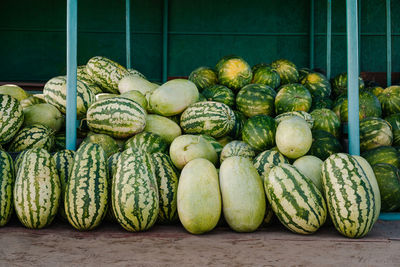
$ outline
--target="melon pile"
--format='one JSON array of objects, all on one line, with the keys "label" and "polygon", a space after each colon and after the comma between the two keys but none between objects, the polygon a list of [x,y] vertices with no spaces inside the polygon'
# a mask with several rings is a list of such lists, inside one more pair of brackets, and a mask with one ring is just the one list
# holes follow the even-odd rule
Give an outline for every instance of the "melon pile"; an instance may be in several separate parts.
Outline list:
[{"label": "melon pile", "polygon": [[155,223],[172,224],[180,222],[187,231],[194,234],[202,234],[226,223],[233,231],[250,232],[277,221],[296,234],[313,234],[329,219],[340,233],[351,238],[363,237],[371,230],[381,211],[392,211],[400,208],[400,156],[396,146],[400,144],[400,86],[394,86],[384,89],[377,87],[366,87],[360,78],[360,137],[362,157],[351,156],[344,153],[342,127],[347,121],[347,74],[340,74],[330,81],[321,73],[298,68],[289,60],[279,59],[269,64],[261,63],[252,67],[240,56],[227,56],[218,61],[215,68],[200,67],[191,72],[188,79],[175,79],[160,85],[149,81],[138,70],[128,70],[119,64],[104,57],[97,56],[90,59],[85,66],[78,66],[77,95],[77,119],[81,120],[77,135],[83,140],[76,152],[65,150],[66,76],[58,76],[48,80],[41,95],[30,95],[20,88],[8,85],[0,87],[0,108],[2,118],[0,128],[0,163],[3,174],[0,178],[0,226],[6,225],[14,211],[24,226],[36,229],[46,227],[57,217],[81,231],[94,229],[105,220],[118,223],[126,230],[134,232],[149,230]]}]

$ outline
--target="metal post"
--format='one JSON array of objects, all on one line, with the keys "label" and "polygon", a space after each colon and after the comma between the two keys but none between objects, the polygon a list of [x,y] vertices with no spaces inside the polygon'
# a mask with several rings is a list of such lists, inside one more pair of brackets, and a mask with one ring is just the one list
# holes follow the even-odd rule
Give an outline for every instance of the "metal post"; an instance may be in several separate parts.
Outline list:
[{"label": "metal post", "polygon": [[348,79],[348,124],[349,146],[349,153],[353,155],[360,155],[359,134],[359,85],[358,79],[359,73],[358,50],[358,36],[357,1],[351,0],[346,0],[347,30],[347,57]]},{"label": "metal post", "polygon": [[310,69],[313,69],[314,67],[314,0],[310,0],[310,34],[309,38],[310,46],[310,52],[309,50],[310,56]]},{"label": "metal post", "polygon": [[77,111],[77,0],[67,0],[67,95],[66,99],[67,103],[66,112],[66,148],[70,150],[74,150],[76,149]]},{"label": "metal post", "polygon": [[131,34],[130,25],[130,0],[126,0],[126,65],[128,69],[131,68],[131,45],[130,32]]},{"label": "metal post", "polygon": [[164,0],[163,15],[163,52],[162,71],[162,82],[166,82],[168,77],[168,0]]},{"label": "metal post", "polygon": [[326,67],[326,72],[328,80],[330,79],[331,73],[331,38],[332,30],[331,32],[332,16],[332,2],[331,0],[327,0],[327,45],[326,62],[327,66]]},{"label": "metal post", "polygon": [[391,76],[392,70],[391,41],[391,2],[390,0],[386,0],[386,35],[387,55],[387,85],[388,87],[391,86]]},{"label": "metal post", "polygon": [[361,1],[363,0],[358,0],[358,49],[359,67],[359,74],[361,71],[361,38],[361,5]]}]

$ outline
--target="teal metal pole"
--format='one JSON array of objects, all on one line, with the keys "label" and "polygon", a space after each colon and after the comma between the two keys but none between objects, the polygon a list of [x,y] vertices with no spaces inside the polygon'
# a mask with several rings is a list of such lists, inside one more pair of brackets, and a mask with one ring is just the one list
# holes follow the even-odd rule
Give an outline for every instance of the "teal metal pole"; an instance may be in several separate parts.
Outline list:
[{"label": "teal metal pole", "polygon": [[388,213],[380,213],[379,218],[381,220],[391,221],[400,220],[400,213],[398,212],[392,212]]},{"label": "teal metal pole", "polygon": [[361,24],[361,4],[362,0],[358,0],[358,49],[359,67],[359,74],[361,71],[361,63],[362,65],[361,58]]},{"label": "teal metal pole", "polygon": [[309,50],[310,56],[310,69],[313,69],[314,67],[314,56],[315,52],[314,51],[314,38],[315,34],[314,29],[314,0],[310,0],[310,34],[309,38],[310,46],[310,52]]},{"label": "teal metal pole", "polygon": [[358,36],[357,1],[351,0],[346,0],[347,30],[347,58],[348,80],[348,125],[349,147],[349,153],[353,155],[360,155],[359,134],[359,87],[358,80],[359,72],[358,49]]},{"label": "teal metal pole", "polygon": [[332,20],[332,2],[331,0],[327,0],[327,45],[326,62],[327,66],[326,67],[326,72],[328,80],[330,79],[331,75],[331,40],[332,32],[331,28]]},{"label": "teal metal pole", "polygon": [[128,69],[131,68],[131,43],[130,32],[131,34],[130,25],[130,0],[126,0],[126,65]]},{"label": "teal metal pole", "polygon": [[67,0],[67,95],[66,99],[67,103],[66,112],[66,148],[70,150],[76,150],[77,122],[76,120],[77,116],[77,0]]},{"label": "teal metal pole", "polygon": [[168,11],[169,13],[168,9],[169,3],[168,5],[168,0],[164,0],[163,15],[163,36],[162,41],[163,39],[163,51],[162,70],[162,82],[166,82],[168,77]]},{"label": "teal metal pole", "polygon": [[391,39],[391,2],[390,0],[386,0],[386,34],[387,54],[387,85],[388,87],[391,86],[391,80],[392,66],[392,62]]}]

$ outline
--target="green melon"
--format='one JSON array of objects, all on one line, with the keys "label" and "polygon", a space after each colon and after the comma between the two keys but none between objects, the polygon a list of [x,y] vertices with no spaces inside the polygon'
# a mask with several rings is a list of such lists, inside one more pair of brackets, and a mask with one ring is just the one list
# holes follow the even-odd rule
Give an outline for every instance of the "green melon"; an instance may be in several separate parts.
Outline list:
[{"label": "green melon", "polygon": [[394,211],[400,208],[400,170],[394,166],[386,163],[379,163],[372,166],[376,179],[378,183],[381,196],[382,203],[381,210],[383,212],[389,212]]},{"label": "green melon", "polygon": [[378,86],[375,86],[371,87],[365,88],[367,89],[365,90],[373,94],[377,97],[380,96],[378,95],[384,91],[384,89],[382,87]]},{"label": "green melon", "polygon": [[134,90],[120,94],[122,95],[119,96],[130,99],[136,102],[142,106],[142,107],[148,111],[148,103],[146,98],[141,92]]},{"label": "green melon", "polygon": [[262,84],[272,88],[273,89],[275,89],[279,87],[281,80],[281,79],[278,72],[270,66],[265,65],[267,66],[262,66],[258,67],[254,72],[253,70],[253,76],[252,83],[257,84]]},{"label": "green melon", "polygon": [[252,160],[255,156],[256,154],[253,148],[246,143],[242,141],[240,141],[234,140],[223,147],[220,158],[220,163],[221,163],[226,159],[233,156],[237,156],[244,157],[248,158]]},{"label": "green melon", "polygon": [[[336,96],[338,96],[342,94],[347,93],[347,73],[341,73],[334,77],[331,82],[332,86],[332,90]],[[360,76],[359,78],[359,89],[360,91],[364,89],[365,85],[363,80]]]},{"label": "green melon", "polygon": [[343,148],[341,144],[338,139],[334,137],[331,133],[321,130],[313,130],[312,133],[312,144],[310,149],[308,152],[309,155],[312,155],[317,157],[324,161],[327,158],[331,155],[337,153],[342,152]]},{"label": "green melon", "polygon": [[132,91],[136,91],[140,92],[143,96],[146,96],[151,94],[160,86],[156,84],[151,82],[150,82],[144,78],[132,75],[127,75],[121,79],[118,84],[118,90],[120,94],[123,94]]},{"label": "green melon", "polygon": [[[359,95],[359,120],[361,120],[368,117],[381,117],[382,113],[382,111],[380,103],[377,97],[372,94],[373,93],[367,92],[361,92]],[[340,118],[342,122],[347,122],[348,120],[348,100],[346,97],[340,107]]]},{"label": "green melon", "polygon": [[9,221],[12,215],[14,209],[13,206],[13,191],[15,179],[15,174],[14,165],[13,161],[11,157],[6,151],[0,150],[0,227],[6,225]]},{"label": "green melon", "polygon": [[313,97],[329,97],[331,93],[331,86],[329,80],[322,74],[314,72],[315,73],[310,73],[305,76],[301,81],[301,84],[305,86],[309,91]]},{"label": "green melon", "polygon": [[305,120],[310,128],[311,129],[313,128],[314,124],[314,118],[308,113],[304,111],[293,111],[289,112],[286,112],[279,115],[275,117],[275,120],[277,123],[278,124],[283,121],[294,117],[299,117]]},{"label": "green melon", "polygon": [[59,131],[64,124],[64,118],[61,112],[57,108],[50,104],[45,103],[41,104],[36,104],[26,108],[23,110],[24,116],[24,126],[28,126],[38,124],[46,126],[56,132]]},{"label": "green melon", "polygon": [[252,79],[252,73],[251,69],[249,65],[243,58],[236,56],[231,56],[233,57],[221,59],[217,64],[216,67],[218,78],[219,83],[235,91],[250,83]]},{"label": "green melon", "polygon": [[276,166],[283,163],[289,163],[288,159],[278,151],[270,150],[266,150],[256,156],[253,161],[253,165],[255,166],[263,180],[265,180],[273,166]]},{"label": "green melon", "polygon": [[195,84],[199,91],[205,90],[204,89],[217,84],[218,80],[216,72],[212,69],[211,68],[202,66],[192,71],[189,76],[188,79]]},{"label": "green melon", "polygon": [[283,86],[282,86],[276,96],[275,101],[275,108],[276,114],[279,114],[292,111],[303,111],[308,112],[311,107],[312,99],[310,92],[302,85],[298,84],[288,84]]},{"label": "green melon", "polygon": [[293,162],[293,166],[297,168],[297,170],[301,172],[304,176],[310,179],[321,193],[323,193],[322,174],[321,172],[322,168],[323,161],[320,159],[314,156],[310,155],[300,157]]},{"label": "green melon", "polygon": [[8,95],[0,95],[0,111],[1,109],[0,118],[0,144],[4,144],[8,142],[16,135],[23,123],[24,119],[23,111],[21,106],[18,100]]},{"label": "green melon", "polygon": [[126,150],[130,148],[133,148],[137,150],[141,150],[151,154],[153,153],[160,152],[164,153],[167,152],[168,148],[168,143],[160,136],[156,134],[148,132],[142,132],[132,137],[125,142],[124,146],[124,150]]},{"label": "green melon", "polygon": [[372,166],[379,163],[387,163],[392,165],[398,168],[400,168],[400,153],[396,148],[388,146],[383,146],[377,148],[366,151],[361,154],[361,156],[367,160],[371,166]]},{"label": "green melon", "polygon": [[395,113],[397,114],[393,114],[385,118],[386,121],[390,124],[393,135],[393,146],[400,146],[400,113]]},{"label": "green melon", "polygon": [[326,109],[316,109],[310,113],[314,120],[313,130],[323,130],[332,134],[337,138],[341,137],[340,136],[341,130],[341,124],[340,120],[332,110]]},{"label": "green melon", "polygon": [[6,84],[0,86],[0,94],[4,95],[8,95],[18,100],[19,101],[21,101],[31,96],[30,95],[30,94],[25,91],[20,87],[16,85],[12,84]]},{"label": "green melon", "polygon": [[46,103],[46,101],[45,100],[35,96],[29,96],[29,97],[22,100],[20,102],[21,107],[24,109],[36,104]]},{"label": "green melon", "polygon": [[266,115],[257,115],[248,119],[244,125],[242,132],[242,140],[248,144],[257,151],[261,151],[266,150],[272,148],[275,144],[275,136],[277,125],[276,121],[273,118]]},{"label": "green melon", "polygon": [[399,113],[400,113],[400,86],[391,86],[387,88],[379,95],[379,97],[378,98],[382,105],[383,112],[385,116],[388,116],[392,114]]},{"label": "green melon", "polygon": [[220,158],[220,155],[222,151],[224,146],[221,144],[214,138],[208,135],[201,135],[204,139],[212,145],[217,154],[218,158]]},{"label": "green melon", "polygon": [[236,99],[236,105],[238,110],[248,117],[262,114],[272,116],[274,113],[274,103],[276,92],[270,87],[266,85],[260,84],[250,84],[243,87],[238,93]]},{"label": "green melon", "polygon": [[119,151],[119,147],[116,141],[111,137],[105,134],[95,134],[93,133],[89,135],[83,140],[82,145],[88,142],[91,143],[97,144],[101,146],[106,154],[107,159],[108,158],[113,154],[118,152]]},{"label": "green melon", "polygon": [[312,105],[311,106],[310,111],[312,111],[316,109],[323,109],[321,108],[332,109],[333,107],[333,101],[329,98],[313,97],[312,101]]},{"label": "green melon", "polygon": [[360,147],[361,151],[365,151],[371,149],[382,146],[391,146],[393,139],[393,135],[390,124],[386,121],[380,118],[370,117],[363,119],[360,123]]},{"label": "green melon", "polygon": [[234,110],[235,119],[235,123],[233,127],[233,128],[229,134],[229,136],[236,140],[240,140],[242,137],[242,130],[247,119],[245,115],[239,111]]},{"label": "green melon", "polygon": [[47,150],[47,151],[51,151],[55,141],[54,131],[43,125],[30,125],[32,126],[27,126],[21,129],[14,137],[14,138],[9,145],[8,150],[12,152],[20,152],[26,149],[37,148],[43,148]]},{"label": "green melon", "polygon": [[271,63],[271,67],[277,71],[280,77],[281,81],[281,85],[289,84],[298,82],[299,78],[299,74],[295,64],[292,62],[288,60],[284,59],[279,59]]},{"label": "green melon", "polygon": [[169,144],[177,137],[181,135],[182,133],[181,129],[178,124],[168,118],[159,115],[149,114],[146,118],[146,126],[144,130],[144,131],[149,132],[156,134],[160,136]]},{"label": "green melon", "polygon": [[87,85],[95,95],[103,92],[103,89],[92,80],[90,75],[87,73],[86,69],[86,65],[82,65],[77,67],[77,80],[79,80],[87,84]]},{"label": "green melon", "polygon": [[232,91],[232,90],[222,85],[214,85],[204,89],[201,94],[205,97],[205,101],[213,101],[223,103],[229,106],[229,107],[233,107],[235,103],[235,95]]}]

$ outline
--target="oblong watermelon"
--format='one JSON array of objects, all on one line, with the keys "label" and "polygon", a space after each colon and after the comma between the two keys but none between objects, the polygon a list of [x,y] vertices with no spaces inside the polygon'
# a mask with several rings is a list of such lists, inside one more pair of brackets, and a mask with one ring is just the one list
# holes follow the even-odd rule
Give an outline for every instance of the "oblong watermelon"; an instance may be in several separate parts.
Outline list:
[{"label": "oblong watermelon", "polygon": [[250,84],[243,87],[238,93],[236,97],[236,105],[238,110],[248,117],[262,114],[272,116],[274,113],[274,103],[276,92],[270,87],[265,85],[259,84]]},{"label": "oblong watermelon", "polygon": [[384,163],[379,163],[372,166],[376,179],[378,183],[381,196],[382,203],[381,210],[383,212],[388,212],[396,210],[400,208],[400,170],[394,166],[390,164]]},{"label": "oblong watermelon", "polygon": [[283,163],[289,163],[289,160],[282,154],[278,151],[270,150],[266,150],[256,156],[253,161],[253,165],[255,166],[259,173],[262,179],[265,180],[269,173],[272,168],[273,167]]},{"label": "oblong watermelon", "polygon": [[0,95],[0,108],[1,112],[0,119],[0,144],[4,144],[10,141],[19,130],[22,125],[24,120],[24,116],[22,108],[18,100],[8,95]]},{"label": "oblong watermelon", "polygon": [[310,93],[303,85],[297,84],[289,84],[282,86],[276,96],[275,101],[275,110],[278,115],[282,113],[293,111],[303,111],[308,112],[311,107],[312,101],[312,97]]},{"label": "oblong watermelon", "polygon": [[341,124],[340,120],[332,110],[323,108],[324,109],[316,109],[310,113],[314,120],[313,130],[323,130],[332,134],[337,138],[341,137],[340,136]]},{"label": "oblong watermelon", "polygon": [[266,115],[257,115],[248,119],[244,125],[242,132],[242,140],[250,145],[254,149],[257,151],[261,151],[266,150],[272,148],[275,144],[275,135],[277,127],[277,124],[273,118]]},{"label": "oblong watermelon", "polygon": [[21,129],[14,137],[14,138],[9,145],[8,150],[12,152],[20,152],[27,149],[36,148],[43,148],[47,150],[47,151],[51,151],[55,141],[54,132],[46,126],[37,124],[38,125],[33,125],[27,126]]},{"label": "oblong watermelon", "polygon": [[202,66],[197,68],[191,72],[188,78],[188,80],[194,83],[198,89],[199,91],[204,90],[204,89],[213,85],[217,84],[218,80],[217,75],[215,71],[209,67]]},{"label": "oblong watermelon", "polygon": [[15,179],[15,174],[14,165],[13,161],[11,157],[6,151],[0,150],[0,227],[6,225],[9,221],[11,217],[13,210],[14,210],[13,205],[13,191]]}]

